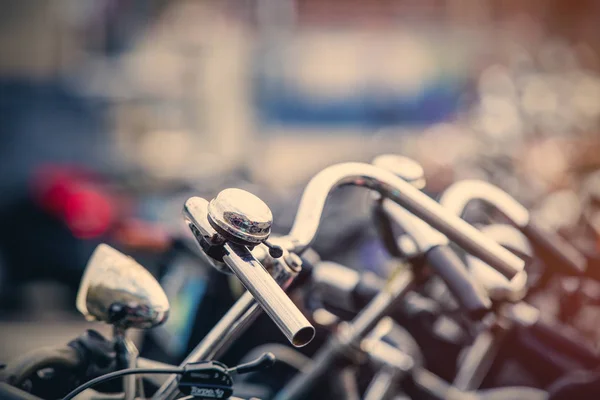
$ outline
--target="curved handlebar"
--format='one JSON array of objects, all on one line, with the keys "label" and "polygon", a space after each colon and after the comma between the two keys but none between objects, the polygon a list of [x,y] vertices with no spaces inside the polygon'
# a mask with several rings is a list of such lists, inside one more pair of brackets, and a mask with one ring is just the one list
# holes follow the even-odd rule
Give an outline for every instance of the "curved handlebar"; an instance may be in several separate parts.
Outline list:
[{"label": "curved handlebar", "polygon": [[549,266],[560,270],[564,273],[572,275],[579,275],[585,271],[587,262],[584,256],[570,244],[554,233],[546,231],[532,221],[528,210],[524,207],[511,196],[499,188],[485,181],[473,180],[464,180],[453,184],[443,193],[439,202],[452,213],[458,216],[462,215],[467,204],[474,200],[479,200],[494,206],[528,237],[531,242],[541,250],[540,255]]},{"label": "curved handlebar", "polygon": [[328,196],[334,189],[344,185],[363,186],[376,191],[407,209],[420,218],[470,252],[488,263],[510,279],[523,269],[524,265],[523,261],[508,251],[482,235],[478,230],[445,209],[426,195],[389,171],[364,163],[342,163],[326,168],[312,178],[304,191],[293,226],[288,236],[288,250],[300,253],[310,246],[314,239],[318,230],[324,206]]},{"label": "curved handlebar", "polygon": [[397,204],[390,201],[383,201],[382,207],[388,217],[400,225],[405,232],[409,235],[416,245],[418,253],[423,255],[433,248],[439,246],[447,246],[449,242],[448,238],[444,235],[430,226],[422,220],[416,217],[405,209]]},{"label": "curved handlebar", "polygon": [[496,186],[487,182],[478,180],[462,180],[451,185],[446,189],[438,201],[452,213],[461,217],[466,207],[471,201],[476,199],[492,205],[495,207],[518,227],[524,227],[528,225],[530,218],[529,211],[511,196]]}]

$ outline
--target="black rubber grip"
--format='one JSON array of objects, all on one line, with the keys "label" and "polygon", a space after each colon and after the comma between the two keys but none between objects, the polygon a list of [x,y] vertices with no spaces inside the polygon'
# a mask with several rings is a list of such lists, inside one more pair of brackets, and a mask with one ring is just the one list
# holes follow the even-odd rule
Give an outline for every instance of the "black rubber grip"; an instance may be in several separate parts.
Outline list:
[{"label": "black rubber grip", "polygon": [[425,255],[426,264],[442,279],[461,306],[468,314],[472,318],[481,318],[489,311],[492,305],[491,301],[479,285],[468,272],[463,262],[451,248],[447,246],[436,246],[429,250]]},{"label": "black rubber grip", "polygon": [[521,229],[523,233],[531,242],[537,254],[544,262],[549,269],[558,273],[569,275],[581,275],[585,272],[587,264],[586,258],[573,246],[557,234],[545,230],[535,224],[535,222],[530,222],[527,226]]}]

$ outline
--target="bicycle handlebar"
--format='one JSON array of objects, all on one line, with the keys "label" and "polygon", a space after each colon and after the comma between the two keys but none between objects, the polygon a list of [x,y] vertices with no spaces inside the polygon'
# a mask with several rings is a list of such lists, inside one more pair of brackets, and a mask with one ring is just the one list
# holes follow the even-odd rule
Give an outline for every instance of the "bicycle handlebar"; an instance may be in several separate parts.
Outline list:
[{"label": "bicycle handlebar", "polygon": [[569,275],[581,275],[587,268],[587,262],[584,256],[570,244],[555,233],[544,230],[531,220],[528,210],[524,207],[511,196],[499,188],[485,181],[473,180],[465,180],[452,184],[442,195],[439,202],[454,215],[461,216],[469,203],[474,200],[480,200],[495,207],[519,229],[523,232],[532,243],[541,250],[540,255],[549,266]]},{"label": "bicycle handlebar", "polygon": [[447,210],[423,193],[389,171],[364,163],[342,163],[324,169],[309,182],[302,196],[300,204],[292,229],[286,238],[288,250],[301,254],[313,242],[318,230],[324,206],[330,192],[341,186],[348,185],[367,187],[380,193],[385,197],[402,206],[479,258],[485,261],[511,280],[524,266],[523,261],[505,249],[485,237],[475,228]]}]

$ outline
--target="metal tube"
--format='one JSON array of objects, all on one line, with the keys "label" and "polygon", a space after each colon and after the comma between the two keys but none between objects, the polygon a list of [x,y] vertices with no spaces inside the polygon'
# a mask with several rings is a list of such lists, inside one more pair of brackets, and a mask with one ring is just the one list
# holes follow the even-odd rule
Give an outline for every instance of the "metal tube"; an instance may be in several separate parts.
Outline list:
[{"label": "metal tube", "polygon": [[485,181],[473,180],[463,180],[453,184],[447,188],[439,199],[439,203],[450,211],[454,215],[461,216],[468,203],[477,199],[492,205],[496,208],[516,225],[521,228],[528,225],[530,217],[528,210],[524,207],[511,196],[499,188]]},{"label": "metal tube", "polygon": [[413,273],[407,269],[402,269],[394,273],[395,274],[381,290],[354,319],[349,325],[345,335],[348,341],[352,342],[367,335],[379,321],[382,318],[387,314],[391,307],[395,305],[397,299],[402,298],[407,292],[413,288]]},{"label": "metal tube", "polygon": [[236,275],[247,289],[293,345],[297,347],[303,346],[310,342],[314,336],[315,332],[314,328],[271,276],[264,268],[261,263],[257,261],[247,247],[227,242],[224,246],[228,254],[223,257],[224,261]]},{"label": "metal tube", "polygon": [[453,393],[457,396],[453,398],[459,399],[462,393],[455,389],[449,384],[429,371],[423,368],[419,368],[412,372],[413,381],[418,388],[426,392],[429,398],[443,400],[449,399]]},{"label": "metal tube", "polygon": [[[138,350],[133,343],[126,336],[125,332],[122,328],[114,327],[114,337],[117,362],[118,368],[123,369],[133,368],[137,367]],[[138,385],[138,377],[134,375],[123,376],[124,400],[132,400],[137,397]]]},{"label": "metal tube", "polygon": [[332,367],[339,358],[348,352],[348,348],[355,344],[369,333],[382,317],[395,305],[397,300],[402,298],[413,286],[413,275],[411,270],[400,270],[389,280],[387,285],[380,292],[356,317],[353,321],[343,326],[335,335],[331,336],[327,342],[313,357],[313,362],[297,375],[276,395],[275,400],[297,400],[305,397],[316,384],[330,372]]},{"label": "metal tube", "polygon": [[363,400],[381,400],[388,399],[395,389],[395,384],[399,374],[398,371],[390,367],[384,366],[375,375],[367,388],[363,397]]},{"label": "metal tube", "polygon": [[470,391],[478,389],[485,378],[491,367],[493,362],[498,354],[499,350],[507,331],[499,328],[497,331],[485,331],[479,334],[463,360],[454,380],[453,386],[460,391]]},{"label": "metal tube", "polygon": [[447,210],[429,197],[391,172],[363,163],[342,163],[324,169],[311,180],[304,191],[294,223],[288,237],[292,252],[302,252],[311,245],[318,230],[324,206],[329,193],[339,186],[348,185],[363,186],[379,192],[384,196],[404,207],[471,253],[489,264],[510,279],[523,269],[524,265],[523,261],[493,241],[485,237],[475,228]]},{"label": "metal tube", "polygon": [[433,228],[422,220],[416,217],[398,204],[388,200],[384,200],[382,206],[386,213],[388,213],[391,219],[400,224],[404,230],[413,240],[417,246],[419,254],[424,254],[431,249],[437,246],[444,246],[450,244],[447,237]]},{"label": "metal tube", "polygon": [[[235,274],[246,288],[255,298],[292,344],[298,347],[306,345],[314,336],[314,328],[285,293],[274,279],[246,246],[227,241],[214,239],[219,236],[209,220],[207,212],[210,205],[203,199],[194,197],[187,200],[184,209],[185,218],[192,224],[194,233],[205,247],[218,242],[223,254],[222,259],[227,268]],[[248,194],[254,201],[262,203],[258,198]],[[296,255],[288,254],[286,259],[292,259]],[[268,251],[261,251],[267,260]],[[298,258],[298,269],[301,262]],[[234,205],[229,204],[228,207],[234,207]],[[288,266],[293,269],[297,267]],[[234,203],[230,198],[230,203]]]},{"label": "metal tube", "polygon": [[[262,310],[250,292],[246,291],[210,331],[185,359],[179,366],[183,366],[189,363],[207,360],[218,359],[229,347],[254,321],[260,314]],[[273,265],[273,278],[284,290],[290,285],[297,272],[285,263],[278,262]],[[152,397],[153,400],[171,400],[176,398],[179,394],[176,375],[171,375],[167,380]]]},{"label": "metal tube", "polygon": [[[258,316],[262,311],[253,297],[249,292],[245,292],[219,321],[185,359],[180,365],[183,366],[189,363],[218,358],[229,346],[238,337],[242,334],[245,330]],[[163,384],[153,396],[152,399],[157,400],[171,400],[177,397],[179,393],[178,388],[176,375],[171,375],[167,381]]]},{"label": "metal tube", "polygon": [[452,185],[444,192],[440,199],[440,204],[456,215],[461,216],[467,204],[474,200],[478,200],[493,206],[505,216],[530,240],[534,247],[544,249],[538,253],[550,271],[555,270],[559,273],[578,276],[587,270],[587,259],[574,247],[555,233],[544,230],[530,219],[530,214],[527,209],[508,194],[499,188],[485,181],[473,180],[463,180]]},{"label": "metal tube", "polygon": [[[137,367],[146,369],[160,369],[171,368],[175,365],[160,362],[152,360],[146,358],[138,357],[137,362]],[[139,377],[143,378],[140,381],[143,387],[143,381],[146,381],[150,383],[155,387],[160,387],[168,380],[169,376],[161,374],[144,374]]]}]

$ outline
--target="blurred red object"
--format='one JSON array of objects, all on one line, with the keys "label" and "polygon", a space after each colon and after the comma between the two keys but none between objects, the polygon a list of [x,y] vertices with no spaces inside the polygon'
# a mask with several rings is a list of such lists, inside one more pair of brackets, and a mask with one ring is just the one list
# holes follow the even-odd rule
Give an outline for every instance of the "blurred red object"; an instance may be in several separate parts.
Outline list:
[{"label": "blurred red object", "polygon": [[91,239],[104,236],[131,250],[162,251],[167,249],[171,243],[170,236],[160,225],[141,220],[130,216],[129,202],[122,196],[118,196],[110,190],[108,183],[102,177],[95,173],[84,169],[79,166],[61,165],[46,165],[36,171],[32,180],[34,197],[35,201],[47,212],[63,221],[75,237],[82,239]]},{"label": "blurred red object", "polygon": [[65,198],[64,214],[65,222],[75,236],[84,239],[97,237],[107,232],[114,220],[114,209],[109,197],[92,188],[77,188]]},{"label": "blurred red object", "polygon": [[74,236],[84,239],[94,238],[105,234],[116,221],[117,201],[104,186],[99,176],[78,166],[62,165],[44,165],[35,172],[32,180],[34,200],[45,210],[50,214],[64,221]]}]

